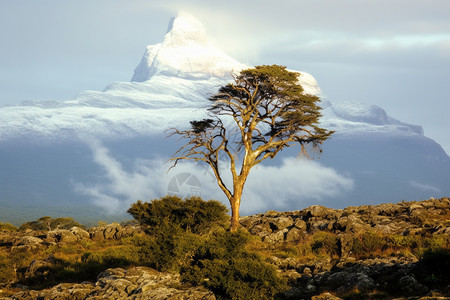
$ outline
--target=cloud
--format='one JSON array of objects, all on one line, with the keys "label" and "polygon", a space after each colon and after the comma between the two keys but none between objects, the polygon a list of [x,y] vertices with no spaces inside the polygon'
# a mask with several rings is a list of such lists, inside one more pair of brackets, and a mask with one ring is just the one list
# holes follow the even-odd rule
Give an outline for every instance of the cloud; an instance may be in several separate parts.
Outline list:
[{"label": "cloud", "polygon": [[416,189],[418,189],[424,192],[432,193],[433,194],[437,194],[441,193],[441,191],[440,189],[436,187],[431,185],[418,182],[414,181],[410,181],[410,186]]},{"label": "cloud", "polygon": [[[136,159],[128,166],[120,162],[112,155],[108,149],[97,140],[90,138],[83,138],[92,151],[93,162],[102,168],[104,172],[95,184],[74,183],[75,190],[79,193],[89,196],[94,203],[109,213],[123,212],[134,202],[138,200],[148,200],[160,197],[170,193],[184,197],[192,194],[200,196],[205,199],[216,199],[228,206],[228,201],[218,186],[214,176],[208,166],[198,163],[182,162],[168,172],[169,164],[165,163],[167,159],[156,157],[148,160]],[[273,209],[278,210],[295,210],[300,209],[311,203],[319,203],[323,200],[339,195],[353,189],[353,179],[338,174],[334,169],[325,167],[314,161],[289,157],[283,159],[281,164],[277,166],[271,166],[259,165],[252,170],[245,186],[241,208],[241,214],[250,214],[262,212]],[[230,183],[230,175],[224,171],[225,182]]]},{"label": "cloud", "polygon": [[104,172],[102,177],[94,184],[74,183],[75,190],[80,193],[89,196],[95,204],[104,209],[109,213],[122,212],[128,208],[130,204],[140,199],[146,200],[150,197],[161,195],[164,178],[158,174],[163,169],[161,160],[136,160],[131,167],[131,170],[127,170],[119,161],[112,157],[108,149],[97,140],[90,138],[84,138],[84,140],[91,150],[93,155],[93,162],[102,168]]},{"label": "cloud", "polygon": [[244,192],[244,198],[251,200],[247,202],[245,210],[252,211],[263,209],[288,210],[296,210],[312,203],[319,203],[326,199],[330,199],[341,194],[352,190],[354,185],[353,180],[338,173],[334,169],[323,166],[317,162],[299,158],[289,157],[283,159],[281,166],[269,166],[261,165],[257,167],[249,177]]}]

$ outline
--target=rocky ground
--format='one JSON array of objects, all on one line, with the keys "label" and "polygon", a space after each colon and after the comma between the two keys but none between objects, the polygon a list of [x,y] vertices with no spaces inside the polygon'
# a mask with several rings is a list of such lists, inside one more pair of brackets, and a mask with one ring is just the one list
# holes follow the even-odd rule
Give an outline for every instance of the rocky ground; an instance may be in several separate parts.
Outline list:
[{"label": "rocky ground", "polygon": [[[299,211],[283,212],[270,211],[265,213],[241,218],[242,226],[261,239],[268,249],[276,249],[286,245],[294,245],[304,242],[305,238],[319,232],[328,233],[337,239],[337,254],[305,260],[288,257],[272,256],[268,260],[277,267],[282,275],[289,279],[291,289],[282,296],[287,299],[340,299],[336,295],[350,299],[391,299],[395,297],[402,299],[450,299],[450,281],[440,281],[438,285],[434,284],[426,264],[410,252],[393,252],[386,256],[361,258],[353,252],[355,241],[354,237],[369,232],[385,236],[424,237],[440,237],[447,241],[450,234],[450,198],[443,198],[414,202],[403,202],[395,204],[368,205],[341,209],[332,209],[315,205]],[[120,268],[108,269],[98,275],[96,282],[62,283],[44,290],[29,290],[26,286],[14,285],[16,293],[0,299],[216,299],[211,292],[203,288],[182,285],[177,274],[162,273],[146,267],[133,267],[125,270]],[[77,242],[84,240],[118,240],[140,233],[139,227],[128,225],[111,224],[86,230],[76,227],[69,230],[58,229],[45,232],[35,232],[31,230],[23,232],[0,232],[0,247],[20,248],[32,251],[33,248]],[[24,272],[24,276],[36,276],[48,269],[51,260],[34,260]],[[446,280],[450,278],[450,270],[444,269],[439,273]],[[446,268],[448,264],[443,263],[440,267]]]},{"label": "rocky ground", "polygon": [[96,282],[68,283],[63,283],[49,289],[39,291],[29,290],[25,290],[17,293],[10,297],[0,298],[1,299],[88,299],[92,300],[103,299],[131,299],[135,300],[146,299],[153,299],[157,300],[170,299],[176,300],[180,299],[200,299],[209,300],[216,299],[213,293],[203,288],[199,287],[192,288],[184,287],[180,282],[179,278],[176,274],[162,273],[146,267],[134,267],[126,270],[121,268],[108,269],[99,274]]}]

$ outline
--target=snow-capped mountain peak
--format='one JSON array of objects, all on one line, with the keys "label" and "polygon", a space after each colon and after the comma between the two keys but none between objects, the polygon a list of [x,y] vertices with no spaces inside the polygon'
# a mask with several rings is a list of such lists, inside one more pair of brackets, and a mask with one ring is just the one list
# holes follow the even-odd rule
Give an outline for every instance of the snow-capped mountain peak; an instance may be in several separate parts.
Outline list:
[{"label": "snow-capped mountain peak", "polygon": [[206,37],[206,32],[203,24],[191,15],[182,11],[178,13],[177,17],[174,17],[170,20],[168,28],[163,44],[164,46],[173,47],[191,45],[195,45],[196,44],[205,46],[209,46],[209,43]]},{"label": "snow-capped mountain peak", "polygon": [[180,12],[177,17],[172,19],[169,25],[168,31],[162,43],[148,46],[140,63],[136,68],[131,81],[135,81],[140,82],[149,80],[152,76],[157,74],[188,79],[206,79],[210,77],[227,77],[233,73],[237,73],[247,66],[240,63],[216,48],[208,41],[203,25],[196,19],[190,15],[184,12]]}]

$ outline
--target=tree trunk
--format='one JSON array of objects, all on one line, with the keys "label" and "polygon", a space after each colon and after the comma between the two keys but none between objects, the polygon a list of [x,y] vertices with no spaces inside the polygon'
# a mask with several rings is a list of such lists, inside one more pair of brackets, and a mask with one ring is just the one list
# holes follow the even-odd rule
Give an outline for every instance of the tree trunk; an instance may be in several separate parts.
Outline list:
[{"label": "tree trunk", "polygon": [[232,214],[231,218],[231,222],[230,231],[232,232],[236,232],[238,229],[240,224],[239,221],[239,212],[240,196],[237,200],[234,196],[230,201]]},{"label": "tree trunk", "polygon": [[233,181],[233,195],[230,201],[231,208],[232,214],[230,232],[236,232],[240,226],[239,219],[240,218],[239,211],[244,185],[248,176],[250,168],[245,166],[245,160],[244,165],[239,176],[235,177]]}]

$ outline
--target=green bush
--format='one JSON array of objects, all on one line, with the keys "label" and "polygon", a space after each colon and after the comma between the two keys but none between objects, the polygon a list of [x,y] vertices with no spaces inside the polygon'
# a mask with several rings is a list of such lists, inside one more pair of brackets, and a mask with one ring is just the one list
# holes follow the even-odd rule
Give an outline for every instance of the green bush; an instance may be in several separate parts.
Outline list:
[{"label": "green bush", "polygon": [[422,282],[431,287],[436,288],[445,288],[450,281],[450,249],[442,248],[435,248],[424,251],[422,256],[416,269],[416,277]]},{"label": "green bush", "polygon": [[57,218],[54,219],[48,216],[40,218],[37,220],[29,222],[22,224],[18,229],[22,231],[28,229],[39,231],[44,231],[58,229],[69,229],[75,226],[81,228],[85,228],[85,226],[75,221],[71,217]]},{"label": "green bush", "polygon": [[139,201],[133,204],[127,212],[131,214],[148,233],[152,234],[158,232],[161,226],[177,226],[184,230],[194,233],[202,233],[217,225],[224,226],[226,221],[230,218],[226,215],[227,209],[223,204],[218,201],[213,200],[205,201],[197,197],[192,197],[188,199],[184,200],[176,196],[167,196],[160,199],[155,199],[150,202],[145,202]]},{"label": "green bush", "polygon": [[150,266],[160,271],[169,271],[178,272],[182,266],[188,263],[196,249],[203,241],[204,237],[187,231],[183,231],[176,227],[167,225],[161,225],[159,231],[153,235],[141,249],[141,253],[148,261]]},{"label": "green bush", "polygon": [[377,256],[376,252],[380,252],[384,250],[388,247],[388,239],[377,234],[370,232],[365,232],[360,236],[353,239],[352,252],[356,255],[360,257],[370,257]]},{"label": "green bush", "polygon": [[0,251],[0,283],[7,283],[12,281],[15,279],[14,266],[15,268],[14,263],[11,258],[9,254],[4,251]]},{"label": "green bush", "polygon": [[316,232],[313,236],[313,240],[311,246],[312,251],[318,254],[323,253],[325,253],[331,256],[334,255],[339,255],[339,238],[335,235],[334,234],[322,231],[318,231],[320,232]]},{"label": "green bush", "polygon": [[285,282],[277,276],[276,268],[264,262],[261,257],[246,250],[250,235],[243,232],[232,233],[226,230],[226,223],[229,218],[226,214],[227,209],[219,201],[204,201],[199,198],[193,198],[185,200],[172,196],[169,196],[146,203],[139,201],[131,206],[128,211],[144,228],[149,235],[149,240],[141,246],[141,255],[146,257],[149,261],[149,265],[161,271],[169,271],[180,272],[183,281],[194,285],[203,285],[212,290],[218,298],[235,299],[271,299],[286,288]]},{"label": "green bush", "polygon": [[287,286],[285,281],[278,277],[275,267],[264,262],[261,257],[253,253],[246,251],[245,246],[249,238],[248,234],[241,231],[234,233],[222,230],[211,235],[204,244],[198,247],[189,265],[184,266],[181,270],[181,277],[183,281],[196,285],[203,285],[213,291],[218,298],[229,299],[272,299],[279,293],[286,290]]},{"label": "green bush", "polygon": [[17,229],[17,227],[9,223],[4,223],[0,222],[0,231],[16,231]]}]

